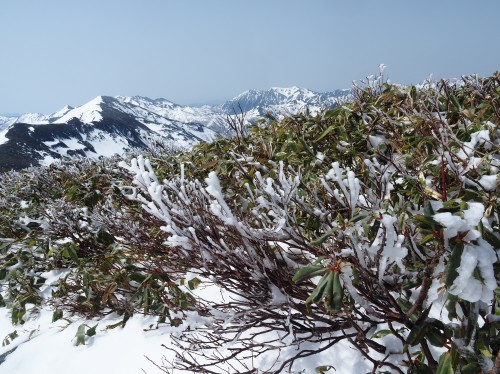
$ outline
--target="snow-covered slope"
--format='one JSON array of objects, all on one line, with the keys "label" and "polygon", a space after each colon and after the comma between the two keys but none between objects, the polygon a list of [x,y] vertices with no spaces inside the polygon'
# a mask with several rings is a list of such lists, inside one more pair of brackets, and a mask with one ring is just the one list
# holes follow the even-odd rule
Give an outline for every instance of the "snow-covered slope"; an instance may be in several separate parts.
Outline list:
[{"label": "snow-covered slope", "polygon": [[230,132],[226,120],[227,116],[240,114],[240,110],[247,112],[246,119],[251,122],[260,117],[267,111],[279,116],[303,111],[307,108],[312,111],[334,106],[338,98],[349,94],[345,89],[329,93],[319,93],[296,87],[290,88],[275,88],[265,91],[247,91],[221,105],[196,107],[182,106],[165,99],[153,99],[137,96],[132,97],[122,96],[99,96],[79,107],[66,106],[60,110],[48,115],[33,113],[24,114],[17,118],[3,117],[0,121],[0,170],[17,169],[35,165],[46,165],[62,157],[79,155],[96,159],[105,156],[110,156],[116,153],[121,154],[129,150],[146,148],[153,140],[161,139],[182,148],[188,148],[200,141],[210,141],[218,135],[227,136]]},{"label": "snow-covered slope", "polygon": [[26,113],[14,119],[13,123],[41,124],[53,123],[54,122],[63,116],[68,112],[74,108],[67,105],[56,112],[46,115],[38,113]]},{"label": "snow-covered slope", "polygon": [[5,128],[12,124],[16,121],[16,117],[10,117],[0,116],[0,131]]}]

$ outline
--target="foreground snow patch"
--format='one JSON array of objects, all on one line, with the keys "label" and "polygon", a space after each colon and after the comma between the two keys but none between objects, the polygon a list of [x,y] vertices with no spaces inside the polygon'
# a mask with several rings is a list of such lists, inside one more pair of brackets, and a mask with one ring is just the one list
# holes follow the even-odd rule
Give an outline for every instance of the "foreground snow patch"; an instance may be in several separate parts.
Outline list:
[{"label": "foreground snow patch", "polygon": [[[79,325],[85,321],[75,321],[70,324],[62,319],[52,324],[52,313],[44,309],[37,318],[29,321],[23,326],[11,326],[7,308],[0,308],[0,336],[2,340],[8,334],[16,330],[19,336],[13,340],[11,344],[1,348],[0,355],[15,348],[0,365],[0,374],[22,374],[31,373],[44,374],[67,373],[77,374],[100,373],[157,373],[161,372],[145,356],[149,357],[156,362],[160,362],[162,357],[170,353],[161,346],[168,338],[169,329],[150,329],[150,325],[154,325],[155,319],[138,315],[131,318],[125,328],[118,327],[106,330],[106,326],[118,322],[120,318],[109,318],[99,321],[96,335],[87,339],[86,345],[75,346],[76,340],[75,336]],[[97,322],[89,321],[88,326],[94,326]]]}]

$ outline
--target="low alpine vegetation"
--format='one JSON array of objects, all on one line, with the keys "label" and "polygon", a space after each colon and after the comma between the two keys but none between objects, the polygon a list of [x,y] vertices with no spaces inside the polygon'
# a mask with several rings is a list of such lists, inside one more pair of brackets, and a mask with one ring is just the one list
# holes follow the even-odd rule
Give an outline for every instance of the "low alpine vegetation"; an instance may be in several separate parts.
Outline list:
[{"label": "low alpine vegetation", "polygon": [[[190,328],[175,337],[176,362],[158,364],[167,373],[173,367],[191,372],[256,372],[253,359],[268,357],[267,366],[257,368],[269,372],[293,371],[302,358],[335,349],[335,344],[345,340],[373,365],[373,372],[450,373],[490,372],[499,367],[498,275],[499,222],[497,194],[500,105],[500,74],[485,78],[467,77],[455,82],[442,81],[407,87],[385,83],[381,76],[353,89],[353,100],[316,114],[305,113],[278,120],[270,115],[247,128],[242,120],[232,122],[236,137],[197,145],[187,153],[159,150],[125,160],[85,161],[3,174],[0,180],[0,280],[2,287],[0,302],[11,309],[13,322],[22,324],[28,308],[49,302],[57,313],[78,313],[92,318],[109,313],[123,314],[122,326],[133,313],[158,315],[158,328],[165,324],[179,326],[195,312],[204,322],[203,328]],[[220,289],[227,297],[216,301],[193,291],[201,285]],[[49,296],[44,293],[45,278],[56,270],[60,275]],[[326,361],[316,371],[325,372],[332,368]],[[291,354],[280,356],[281,350],[292,347]]]}]

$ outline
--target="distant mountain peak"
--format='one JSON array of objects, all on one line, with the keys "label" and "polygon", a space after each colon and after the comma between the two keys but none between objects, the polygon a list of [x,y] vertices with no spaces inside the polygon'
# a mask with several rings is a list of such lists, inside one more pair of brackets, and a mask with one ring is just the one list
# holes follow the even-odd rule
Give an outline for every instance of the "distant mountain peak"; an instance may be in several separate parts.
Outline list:
[{"label": "distant mountain peak", "polygon": [[300,91],[309,91],[309,90],[296,86],[293,86],[289,87],[272,87],[271,86],[270,91],[280,92],[278,93],[287,94],[292,93]]},{"label": "distant mountain peak", "polygon": [[[237,113],[241,110],[248,112],[260,108],[267,108],[275,112],[279,112],[288,113],[303,110],[307,108],[314,111],[333,106],[337,103],[339,96],[347,96],[347,92],[336,91],[328,93],[319,93],[303,88],[296,86],[290,87],[273,87],[267,90],[248,90],[223,104],[222,109],[225,113],[232,114]],[[258,114],[264,114],[260,110]]]},{"label": "distant mountain peak", "polygon": [[218,135],[227,136],[231,131],[226,121],[227,117],[245,111],[245,120],[252,122],[268,111],[277,117],[302,111],[306,108],[312,112],[336,105],[338,97],[347,95],[347,91],[338,91],[327,93],[318,93],[296,86],[284,88],[274,87],[264,91],[248,90],[220,105],[196,107],[179,105],[164,98],[152,99],[141,96],[98,96],[83,105],[75,107],[67,106],[51,114],[28,113],[15,118],[0,117],[0,170],[25,168],[31,165],[47,165],[61,157],[72,157],[77,155],[95,159],[132,150],[143,149],[156,139],[170,142],[177,147],[188,148],[200,141],[210,141]]},{"label": "distant mountain peak", "polygon": [[102,119],[101,110],[102,112],[101,104],[108,100],[105,96],[99,96],[85,104],[79,107],[70,109],[60,117],[52,123],[66,123],[72,119],[75,118],[82,122],[87,124],[99,121]]}]

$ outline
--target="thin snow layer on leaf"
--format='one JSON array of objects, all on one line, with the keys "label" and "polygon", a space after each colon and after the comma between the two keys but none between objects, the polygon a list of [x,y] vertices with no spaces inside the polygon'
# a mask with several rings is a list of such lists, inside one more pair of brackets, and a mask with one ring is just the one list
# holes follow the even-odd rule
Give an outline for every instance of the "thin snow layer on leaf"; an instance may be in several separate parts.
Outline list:
[{"label": "thin snow layer on leaf", "polygon": [[432,282],[430,287],[427,293],[427,296],[425,302],[425,306],[434,306],[439,299],[439,305],[442,305],[443,301],[442,299],[445,295],[444,289],[442,284],[440,280],[439,274],[443,273],[445,269],[443,258],[440,258],[439,262],[435,269],[434,269]]},{"label": "thin snow layer on leaf", "polygon": [[475,229],[484,216],[485,209],[483,203],[472,202],[468,202],[468,209],[464,211],[464,218],[462,218],[449,212],[438,213],[433,216],[433,219],[444,226],[447,230],[444,230],[444,238],[447,239],[457,236],[459,232],[468,232],[464,239],[465,240],[474,240],[480,237],[482,235]]},{"label": "thin snow layer on leaf", "polygon": [[462,159],[466,159],[467,157],[472,156],[476,147],[485,144],[485,148],[487,149],[491,148],[491,144],[490,140],[489,131],[487,130],[482,130],[471,134],[471,139],[469,142],[465,142],[463,149],[458,152],[457,156]]},{"label": "thin snow layer on leaf", "polygon": [[468,209],[464,211],[464,219],[469,226],[473,227],[477,226],[483,217],[485,209],[483,204],[475,202],[468,202]]},{"label": "thin snow layer on leaf", "polygon": [[381,282],[387,266],[394,262],[398,265],[398,267],[404,270],[405,268],[401,260],[406,257],[408,253],[408,249],[401,246],[404,241],[404,235],[397,235],[393,225],[397,220],[397,218],[386,214],[384,214],[382,218],[382,223],[386,232],[386,237],[385,246],[383,250],[379,268],[379,282]]},{"label": "thin snow layer on leaf", "polygon": [[279,288],[272,284],[270,285],[271,295],[271,300],[269,304],[271,305],[275,305],[286,304],[288,301],[288,297],[285,295],[283,293]]},{"label": "thin snow layer on leaf", "polygon": [[497,185],[497,176],[496,174],[494,175],[483,175],[478,181],[478,182],[481,186],[483,188],[487,191],[493,191],[496,189]]},{"label": "thin snow layer on leaf", "polygon": [[399,338],[392,334],[388,334],[380,339],[382,344],[385,348],[385,353],[388,354],[397,354],[402,352],[403,350],[403,344]]},{"label": "thin snow layer on leaf", "polygon": [[[347,203],[351,209],[352,212],[354,212],[358,202],[360,195],[361,188],[359,179],[355,177],[354,171],[347,170],[347,178],[343,180],[344,169],[340,168],[339,162],[332,163],[332,167],[325,176],[327,180],[331,180],[337,183],[340,188]],[[335,189],[335,197],[338,201],[344,205],[342,199],[338,193]]]},{"label": "thin snow layer on leaf", "polygon": [[224,199],[224,195],[221,188],[220,182],[215,172],[210,172],[208,176],[205,180],[207,184],[206,191],[217,200],[213,201],[210,206],[211,212],[224,222],[226,224],[234,226],[242,233],[244,233],[238,221],[234,216],[231,211]]},{"label": "thin snow layer on leaf", "polygon": [[[493,300],[493,293],[496,287],[496,281],[494,273],[493,265],[496,261],[496,254],[491,245],[483,239],[479,239],[477,245],[473,244],[469,244],[465,245],[461,258],[460,266],[457,269],[458,275],[449,291],[452,294],[464,300],[471,302],[476,302],[480,300],[488,304]],[[473,274],[477,267],[479,271],[481,279],[477,279]]]},{"label": "thin snow layer on leaf", "polygon": [[376,149],[377,149],[382,145],[386,143],[387,141],[386,137],[383,135],[379,135],[373,136],[375,135],[369,135],[368,138],[368,142],[370,147]]},{"label": "thin snow layer on leaf", "polygon": [[358,293],[352,282],[353,273],[351,267],[346,266],[342,270],[341,276],[343,281],[344,286],[356,303],[357,303],[363,308],[367,311],[371,313],[373,310],[372,306],[364,299]]},{"label": "thin snow layer on leaf", "polygon": [[[445,226],[444,235],[445,239],[453,238],[460,233],[468,233],[461,239],[469,243],[465,245],[461,258],[460,265],[457,269],[458,275],[448,292],[464,300],[475,302],[481,300],[489,304],[493,298],[493,292],[496,287],[496,280],[494,274],[493,264],[497,261],[496,254],[492,246],[488,242],[481,238],[481,234],[476,228],[483,219],[485,209],[483,204],[476,202],[468,202],[468,208],[463,213],[463,219],[459,216],[451,214],[450,212],[438,213],[433,216],[434,220]],[[479,276],[474,274],[476,269],[479,271]]]}]

